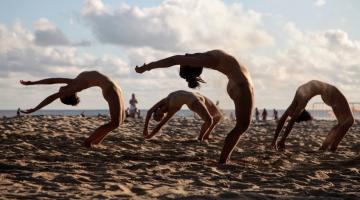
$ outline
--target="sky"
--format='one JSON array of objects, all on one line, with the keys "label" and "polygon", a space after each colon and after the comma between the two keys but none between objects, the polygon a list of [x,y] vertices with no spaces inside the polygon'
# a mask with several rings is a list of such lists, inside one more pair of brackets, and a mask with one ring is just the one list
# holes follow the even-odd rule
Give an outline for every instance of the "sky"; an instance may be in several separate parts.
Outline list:
[{"label": "sky", "polygon": [[[19,85],[19,80],[35,80],[52,77],[62,77],[73,78],[82,71],[97,70],[111,77],[121,87],[127,103],[133,92],[137,95],[139,108],[147,109],[171,92],[178,90],[197,91],[215,101],[219,99],[221,108],[233,110],[234,106],[226,91],[227,78],[217,71],[205,69],[202,76],[207,83],[195,90],[188,88],[186,82],[178,76],[179,66],[150,71],[143,74],[135,74],[134,66],[179,54],[202,52],[214,49],[221,49],[232,55],[248,68],[255,87],[255,106],[261,108],[286,108],[290,103],[298,86],[314,79],[324,81],[334,85],[340,89],[350,102],[360,102],[360,37],[359,14],[360,0],[307,0],[299,1],[277,0],[164,0],[129,0],[125,1],[105,0],[35,0],[31,1],[9,0],[1,0],[0,5],[0,109],[32,108],[49,95],[58,91],[60,85],[45,85],[25,86]],[[107,104],[103,97],[99,88],[91,88],[80,93],[81,103],[76,107],[69,107],[56,101],[43,109],[107,109]],[[320,102],[322,98],[316,97],[307,105],[311,107],[313,102]]]}]

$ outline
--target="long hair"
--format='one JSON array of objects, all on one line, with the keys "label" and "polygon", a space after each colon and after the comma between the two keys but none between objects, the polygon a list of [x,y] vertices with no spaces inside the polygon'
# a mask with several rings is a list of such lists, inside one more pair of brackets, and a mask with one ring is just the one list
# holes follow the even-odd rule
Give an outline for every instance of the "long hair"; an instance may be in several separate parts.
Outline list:
[{"label": "long hair", "polygon": [[[181,78],[185,79],[188,83],[188,87],[193,88],[199,87],[201,82],[205,83],[205,81],[201,79],[200,75],[202,74],[203,68],[204,67],[198,66],[193,66],[185,65],[181,65],[179,74]],[[185,56],[191,56],[190,54],[186,54]]]},{"label": "long hair", "polygon": [[60,97],[60,99],[63,104],[75,106],[80,102],[80,100],[76,93],[74,93],[74,94],[63,97]]},{"label": "long hair", "polygon": [[309,112],[304,109],[302,113],[297,117],[296,122],[298,123],[304,121],[308,121],[313,120],[313,118]]}]

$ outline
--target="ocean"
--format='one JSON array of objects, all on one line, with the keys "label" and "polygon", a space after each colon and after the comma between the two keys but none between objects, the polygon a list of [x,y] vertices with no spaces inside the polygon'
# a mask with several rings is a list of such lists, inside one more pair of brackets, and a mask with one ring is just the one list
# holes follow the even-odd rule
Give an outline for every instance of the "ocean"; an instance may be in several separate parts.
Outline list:
[{"label": "ocean", "polygon": [[[104,115],[108,115],[109,111],[105,109],[93,110],[49,110],[43,109],[45,110],[40,110],[30,115],[55,115],[70,116],[74,116],[83,114],[86,116],[98,116],[99,114]],[[333,114],[331,110],[308,110],[315,119],[335,120],[335,116]],[[16,110],[0,110],[0,117],[12,117],[16,116]],[[181,110],[175,114],[177,115],[176,116],[184,117],[188,117],[195,116],[193,112],[189,110]],[[226,117],[230,117],[231,115],[235,116],[234,114],[234,110],[223,110],[224,113]],[[268,119],[273,119],[273,110],[269,108],[268,113]],[[146,109],[141,109],[141,116],[144,118],[148,110]],[[356,119],[360,119],[360,112],[355,112],[354,115]],[[278,110],[278,115],[280,118],[284,111],[284,110]],[[260,109],[260,117],[261,119],[261,115],[262,109]]]}]

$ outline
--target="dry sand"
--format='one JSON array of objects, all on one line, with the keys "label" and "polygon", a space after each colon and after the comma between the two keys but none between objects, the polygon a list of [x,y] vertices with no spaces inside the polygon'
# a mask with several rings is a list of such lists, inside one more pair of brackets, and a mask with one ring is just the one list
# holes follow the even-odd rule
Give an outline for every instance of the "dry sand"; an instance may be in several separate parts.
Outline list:
[{"label": "dry sand", "polygon": [[244,199],[272,199],[276,198],[287,199],[355,199],[360,198],[360,124],[358,120],[342,141],[336,153],[322,152],[317,151],[327,133],[335,123],[334,121],[316,121],[296,124],[288,139],[286,152],[277,152],[266,149],[271,141],[276,124],[272,121],[265,123],[255,123],[241,139],[237,149],[233,152],[231,164],[221,165],[217,163],[224,139],[229,130],[234,126],[234,122],[224,121],[215,130],[209,143],[195,141],[202,121],[179,118],[171,120],[159,134],[146,142],[142,137],[143,120],[129,121],[108,136],[102,144],[91,150],[80,147],[81,142],[97,127],[107,121],[106,117],[90,117],[34,116],[0,120],[0,199],[24,198],[28,199],[41,198],[75,198],[88,199],[92,198],[131,199]]}]

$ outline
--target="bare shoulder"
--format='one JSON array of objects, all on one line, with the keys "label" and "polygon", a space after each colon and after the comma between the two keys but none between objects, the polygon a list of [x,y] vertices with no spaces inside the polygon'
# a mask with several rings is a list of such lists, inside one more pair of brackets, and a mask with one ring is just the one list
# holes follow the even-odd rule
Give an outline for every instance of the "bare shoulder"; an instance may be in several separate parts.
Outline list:
[{"label": "bare shoulder", "polygon": [[85,74],[91,76],[103,76],[107,77],[107,76],[96,70],[91,70],[93,71],[85,71],[80,74]]},{"label": "bare shoulder", "polygon": [[204,54],[209,55],[218,59],[220,59],[226,57],[234,57],[232,56],[223,50],[217,49],[214,50],[211,50],[204,53]]},{"label": "bare shoulder", "polygon": [[84,71],[80,73],[79,73],[77,77],[75,77],[79,79],[80,78],[89,77],[93,77],[97,76],[102,75],[100,72],[96,71]]},{"label": "bare shoulder", "polygon": [[172,92],[167,96],[170,98],[175,98],[189,96],[196,96],[194,92],[192,92],[184,90],[179,90]]},{"label": "bare shoulder", "polygon": [[224,50],[218,49],[213,49],[215,50],[211,50],[204,53],[212,53],[219,54],[228,55]]}]

